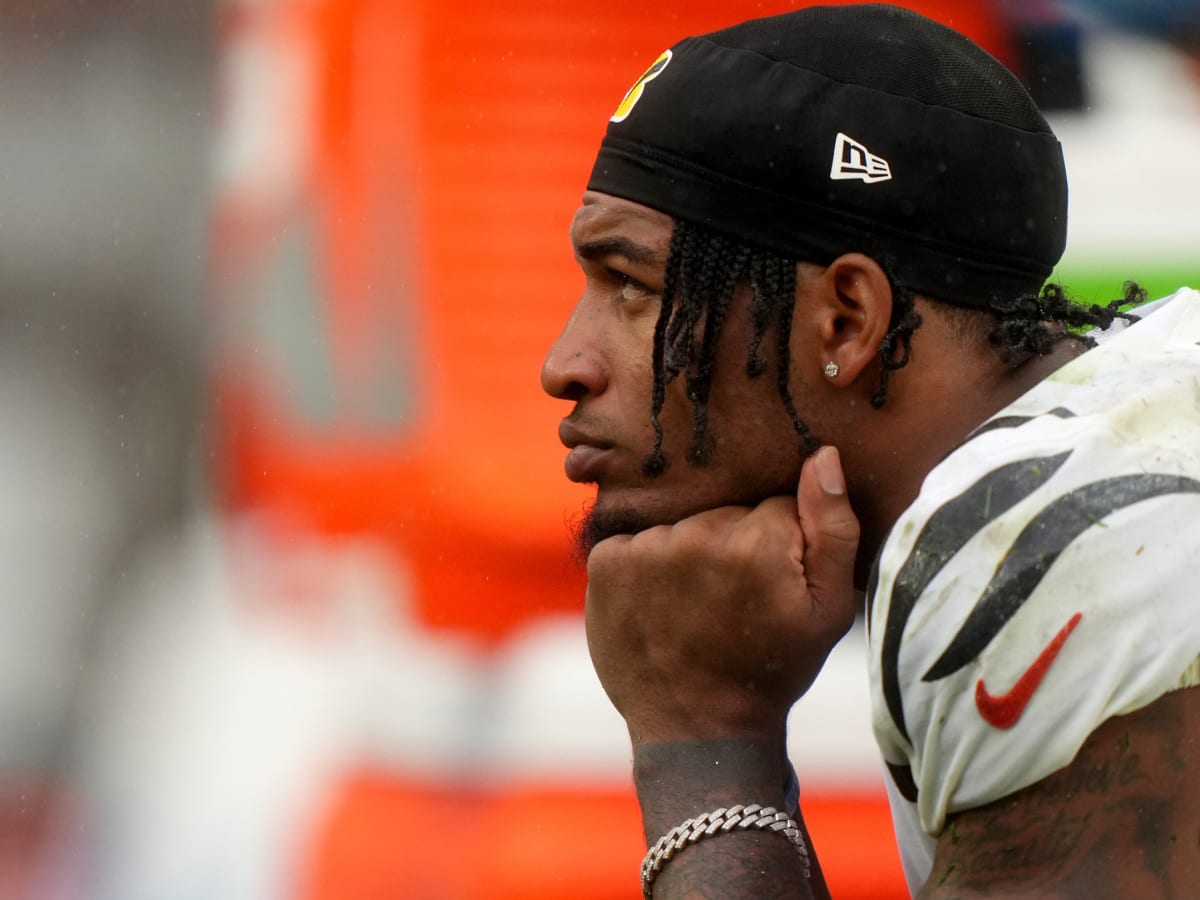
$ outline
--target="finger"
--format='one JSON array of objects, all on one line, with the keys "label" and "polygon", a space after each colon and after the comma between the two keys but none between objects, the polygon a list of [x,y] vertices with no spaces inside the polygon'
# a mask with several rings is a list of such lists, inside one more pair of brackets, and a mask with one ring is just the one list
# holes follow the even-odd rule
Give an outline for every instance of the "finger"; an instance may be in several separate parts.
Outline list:
[{"label": "finger", "polygon": [[587,569],[589,580],[597,572],[602,570],[624,557],[633,538],[631,535],[619,534],[607,538],[595,544],[588,556],[587,563]]},{"label": "finger", "polygon": [[811,591],[815,598],[834,603],[853,603],[853,574],[859,536],[859,523],[850,505],[838,450],[831,446],[821,448],[805,462],[798,487],[797,507],[805,542],[804,566]]}]

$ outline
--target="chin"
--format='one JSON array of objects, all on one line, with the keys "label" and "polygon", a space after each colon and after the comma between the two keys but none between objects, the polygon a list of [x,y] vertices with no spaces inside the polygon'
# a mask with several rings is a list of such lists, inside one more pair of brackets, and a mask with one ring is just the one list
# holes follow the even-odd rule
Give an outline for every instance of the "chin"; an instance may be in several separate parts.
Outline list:
[{"label": "chin", "polygon": [[[670,525],[697,513],[727,505],[754,505],[765,496],[747,502],[742,498],[723,499],[706,497],[691,491],[687,502],[678,502],[678,497],[665,498],[644,487],[629,491],[600,490],[596,499],[573,524],[576,557],[581,563],[585,562],[593,547],[602,540],[618,535],[632,535],[658,525]],[[662,502],[669,499],[677,502]]]},{"label": "chin", "polygon": [[673,479],[670,471],[661,476],[647,478],[634,484],[599,485],[595,500],[572,525],[576,559],[584,564],[593,547],[602,540],[618,535],[632,535],[658,525],[670,525],[695,514],[726,506],[754,507],[770,496],[794,494],[800,472],[792,471],[759,478],[723,478],[715,474],[705,478]]},{"label": "chin", "polygon": [[598,500],[585,509],[580,517],[572,525],[575,560],[582,565],[586,564],[587,559],[595,545],[608,538],[623,534],[634,534],[659,524],[669,524],[669,521],[660,521],[633,506],[601,504]]}]

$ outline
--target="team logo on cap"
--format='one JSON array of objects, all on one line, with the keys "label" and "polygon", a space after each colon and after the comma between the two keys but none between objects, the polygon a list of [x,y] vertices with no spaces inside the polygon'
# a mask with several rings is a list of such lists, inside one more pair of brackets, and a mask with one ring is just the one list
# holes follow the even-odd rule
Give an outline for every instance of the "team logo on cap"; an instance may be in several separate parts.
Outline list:
[{"label": "team logo on cap", "polygon": [[632,111],[644,92],[646,84],[659,75],[669,63],[672,57],[672,52],[669,48],[659,56],[626,93],[614,113],[610,118],[610,121],[616,123],[624,121]]},{"label": "team logo on cap", "polygon": [[836,137],[830,175],[831,180],[860,180],[868,184],[892,179],[889,161],[871,152],[862,144],[843,133],[839,132]]}]

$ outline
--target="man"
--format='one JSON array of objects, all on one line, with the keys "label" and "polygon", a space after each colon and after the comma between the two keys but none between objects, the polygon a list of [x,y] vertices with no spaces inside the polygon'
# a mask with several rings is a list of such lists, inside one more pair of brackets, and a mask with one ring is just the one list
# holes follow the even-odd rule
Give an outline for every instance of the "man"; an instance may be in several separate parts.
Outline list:
[{"label": "man", "polygon": [[[924,897],[1193,896],[1200,883],[1200,619],[1193,579],[1200,566],[1200,295],[1187,289],[1134,315],[1072,305],[1047,279],[1065,244],[1066,186],[1060,146],[1016,79],[968,40],[910,12],[881,6],[806,9],[681,42],[657,58],[614,113],[570,235],[587,285],[541,373],[545,391],[574,405],[560,427],[569,478],[599,486],[582,539],[588,558],[587,632],[593,665],[632,736],[636,784],[650,850],[642,871],[646,897],[827,897],[785,755],[785,719],[867,597],[875,732],[887,767],[898,839],[912,890]],[[1107,328],[1098,342],[1069,328]]]}]

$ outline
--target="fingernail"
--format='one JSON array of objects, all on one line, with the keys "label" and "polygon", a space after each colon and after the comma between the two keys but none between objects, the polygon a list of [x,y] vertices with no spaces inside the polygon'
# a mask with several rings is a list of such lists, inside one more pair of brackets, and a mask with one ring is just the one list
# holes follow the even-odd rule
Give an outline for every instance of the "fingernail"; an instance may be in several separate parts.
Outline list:
[{"label": "fingernail", "polygon": [[829,495],[839,496],[846,494],[846,486],[837,449],[831,446],[821,447],[815,457],[814,462],[819,483],[824,492]]}]

